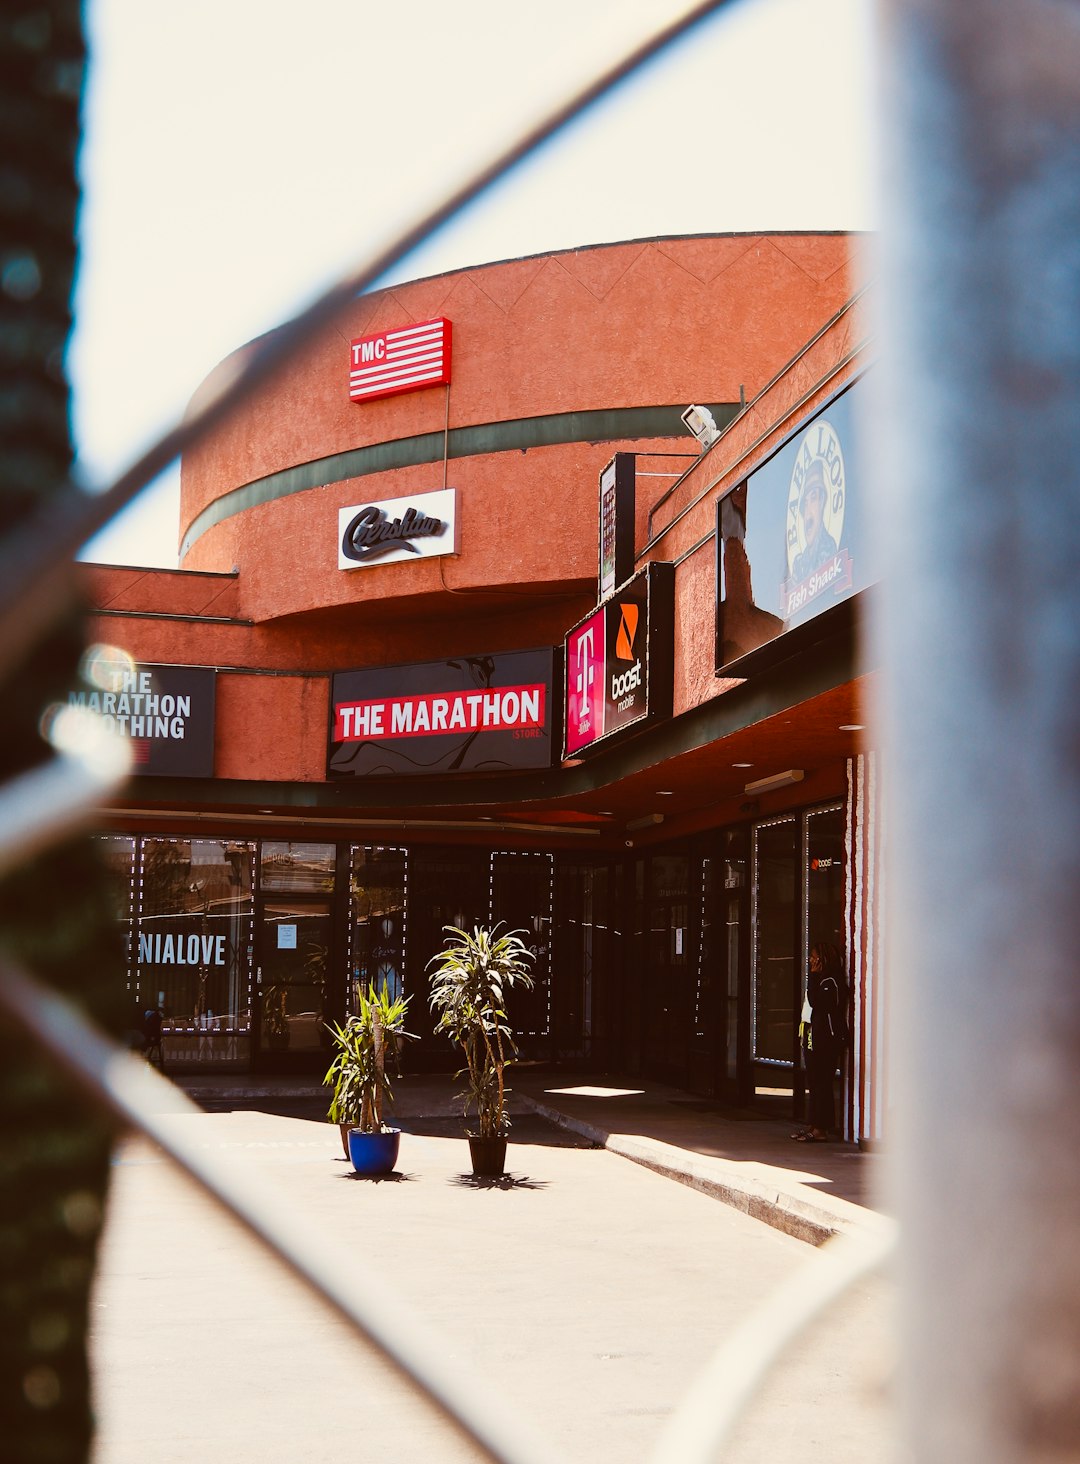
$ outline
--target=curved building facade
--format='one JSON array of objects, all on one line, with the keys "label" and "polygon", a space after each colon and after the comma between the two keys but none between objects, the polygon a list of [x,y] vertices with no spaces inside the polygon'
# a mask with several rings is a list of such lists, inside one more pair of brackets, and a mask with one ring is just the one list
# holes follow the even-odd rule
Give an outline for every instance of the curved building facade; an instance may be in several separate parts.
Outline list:
[{"label": "curved building facade", "polygon": [[[137,771],[102,827],[130,937],[133,1004],[164,1011],[166,1061],[181,1066],[319,1068],[324,1020],[346,1014],[357,982],[384,978],[408,991],[423,1035],[416,1062],[448,1062],[426,1023],[425,967],[447,924],[501,921],[528,931],[537,954],[537,987],[514,1016],[527,1054],[653,1075],[713,1097],[801,1112],[798,1016],[808,944],[826,936],[842,949],[853,988],[853,1040],[844,1083],[843,1122],[851,1138],[876,1138],[885,1106],[876,1057],[881,1015],[874,874],[881,821],[865,707],[874,682],[854,632],[874,576],[864,518],[866,468],[856,453],[858,380],[867,365],[856,241],[845,235],[765,234],[640,240],[479,266],[365,295],[183,459],[178,571],[83,567],[99,641],[124,653],[120,683],[91,696],[133,736]],[[195,400],[229,380],[244,349],[213,372]]]}]

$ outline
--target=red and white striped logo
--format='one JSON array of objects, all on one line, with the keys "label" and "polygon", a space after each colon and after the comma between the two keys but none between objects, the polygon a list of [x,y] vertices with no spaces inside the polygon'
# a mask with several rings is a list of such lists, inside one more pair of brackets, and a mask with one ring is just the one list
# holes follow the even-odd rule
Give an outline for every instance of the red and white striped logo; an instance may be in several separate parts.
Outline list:
[{"label": "red and white striped logo", "polygon": [[433,320],[388,330],[354,340],[350,344],[350,400],[363,401],[450,382],[451,322],[443,317]]}]

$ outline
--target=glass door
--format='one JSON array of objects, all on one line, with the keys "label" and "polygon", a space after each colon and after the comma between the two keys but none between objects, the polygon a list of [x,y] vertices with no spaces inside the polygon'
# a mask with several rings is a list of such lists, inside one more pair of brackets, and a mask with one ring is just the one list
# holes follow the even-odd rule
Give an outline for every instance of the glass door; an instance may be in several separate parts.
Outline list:
[{"label": "glass door", "polygon": [[685,855],[656,855],[650,861],[648,895],[647,991],[648,999],[644,1072],[657,1080],[687,1086],[690,1071],[691,1031],[694,1012],[692,979],[696,974],[696,961],[692,962],[689,891],[689,858]]},{"label": "glass door", "polygon": [[799,907],[797,896],[798,822],[794,815],[756,825],[753,834],[753,950],[751,1035],[755,1098],[767,1106],[779,1104],[784,1112],[790,1111],[794,1094],[797,1018],[795,1003],[801,977],[798,961]]},{"label": "glass door", "polygon": [[294,1066],[307,1066],[326,1054],[329,1037],[325,1025],[327,1018],[327,986],[331,960],[331,899],[275,893],[261,896],[259,914],[259,1047],[265,1057]]},{"label": "glass door", "polygon": [[834,944],[842,963],[847,959],[843,937],[846,869],[844,804],[835,803],[759,823],[752,830],[752,904],[751,1057],[755,1100],[785,1113],[800,1114],[803,1095],[803,1078],[798,1033],[810,947],[822,940]]}]

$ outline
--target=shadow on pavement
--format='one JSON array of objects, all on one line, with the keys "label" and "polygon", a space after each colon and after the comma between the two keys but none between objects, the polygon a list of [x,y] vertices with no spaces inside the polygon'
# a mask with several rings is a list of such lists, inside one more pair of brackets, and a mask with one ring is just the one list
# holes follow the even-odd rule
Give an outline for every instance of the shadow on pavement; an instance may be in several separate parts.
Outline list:
[{"label": "shadow on pavement", "polygon": [[[327,1100],[324,1096],[288,1095],[231,1096],[199,1096],[198,1105],[205,1113],[248,1112],[329,1124],[326,1116]],[[588,1149],[602,1147],[593,1139],[560,1127],[541,1115],[528,1111],[513,1114],[510,1141],[514,1143],[564,1148]],[[404,1133],[426,1137],[466,1139],[467,1121],[459,1115],[392,1114],[389,1122]]]},{"label": "shadow on pavement", "polygon": [[505,1174],[501,1176],[478,1176],[471,1174],[462,1174],[452,1178],[449,1182],[457,1187],[481,1190],[508,1190],[519,1189],[540,1190],[548,1187],[548,1181],[536,1181],[527,1176],[519,1176],[511,1174]]},{"label": "shadow on pavement", "polygon": [[352,1181],[356,1181],[368,1184],[393,1183],[413,1183],[419,1180],[420,1176],[394,1170],[388,1174],[378,1175],[363,1175],[353,1171],[339,1175],[338,1177]]}]

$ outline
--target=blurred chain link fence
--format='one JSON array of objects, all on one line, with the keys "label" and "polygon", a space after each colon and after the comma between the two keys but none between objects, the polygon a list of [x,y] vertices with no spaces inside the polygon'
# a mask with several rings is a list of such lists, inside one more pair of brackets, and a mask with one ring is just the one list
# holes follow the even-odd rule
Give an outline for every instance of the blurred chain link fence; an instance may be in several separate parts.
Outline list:
[{"label": "blurred chain link fence", "polygon": [[[988,1463],[1069,1458],[1080,1448],[1080,1282],[1071,1263],[1080,1199],[1075,1153],[1080,1005],[1075,973],[1080,767],[1075,756],[1078,629],[1076,434],[1080,399],[1080,9],[1061,0],[880,0],[884,235],[879,286],[883,351],[875,459],[890,567],[878,635],[896,836],[890,859],[898,980],[894,1170],[903,1229],[902,1444],[912,1460]],[[0,662],[5,711],[0,798],[0,1289],[0,1405],[11,1464],[63,1464],[88,1457],[92,1427],[85,1339],[88,1300],[114,1133],[128,1125],[148,1134],[416,1382],[489,1459],[540,1464],[544,1450],[491,1412],[408,1325],[378,1320],[370,1280],[342,1281],[300,1231],[271,1218],[258,1193],[156,1130],[150,1098],[158,1077],[115,1044],[125,1022],[121,954],[89,843],[73,836],[123,771],[114,750],[46,718],[77,674],[84,646],[71,566],[76,551],[145,485],[292,353],[296,345],[490,184],[676,37],[724,7],[724,0],[695,6],[492,161],[252,353],[240,376],[146,453],[108,492],[92,500],[72,488],[68,390],[62,367],[75,263],[76,161],[84,54],[79,4],[50,0],[0,19],[2,419],[0,438]],[[673,1464],[711,1457],[778,1342],[747,1336],[688,1399],[656,1456]],[[788,1335],[887,1253],[887,1241],[833,1263],[783,1302]]]}]

